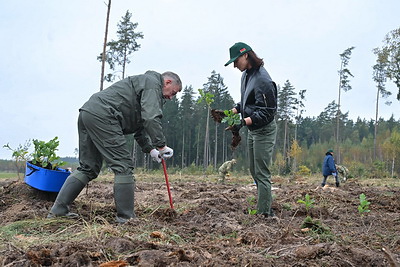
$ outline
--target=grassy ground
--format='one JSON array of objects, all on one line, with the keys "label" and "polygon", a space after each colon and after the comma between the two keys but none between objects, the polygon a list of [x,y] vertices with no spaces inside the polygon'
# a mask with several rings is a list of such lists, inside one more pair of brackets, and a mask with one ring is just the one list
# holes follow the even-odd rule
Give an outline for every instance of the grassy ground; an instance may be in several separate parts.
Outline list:
[{"label": "grassy ground", "polygon": [[[1,173],[0,171],[0,179],[4,179],[17,178],[17,173]],[[22,178],[22,174],[20,174],[21,176]]]},{"label": "grassy ground", "polygon": [[[189,174],[175,171],[168,174],[169,181],[183,182],[187,181],[196,182],[215,182],[220,178],[215,172],[207,175],[197,174]],[[381,178],[377,179],[365,178],[354,178],[358,183],[362,185],[385,186],[400,186],[400,178]],[[159,170],[148,172],[139,169],[135,171],[135,177],[136,181],[157,182],[165,181],[165,177],[163,171]],[[314,174],[310,176],[304,176],[300,178],[289,176],[285,177],[277,176],[273,176],[273,180],[277,179],[282,180],[287,180],[288,183],[310,183],[318,186],[323,178],[318,174]],[[253,181],[250,175],[237,173],[233,172],[231,176],[227,178],[227,184],[232,183],[247,184]],[[113,173],[106,173],[100,175],[95,181],[113,181]],[[17,179],[17,173],[12,173],[0,172],[0,179]],[[333,185],[333,177],[328,178],[328,184],[330,181]],[[22,180],[25,174],[20,174]],[[194,175],[198,179],[193,179]]]}]

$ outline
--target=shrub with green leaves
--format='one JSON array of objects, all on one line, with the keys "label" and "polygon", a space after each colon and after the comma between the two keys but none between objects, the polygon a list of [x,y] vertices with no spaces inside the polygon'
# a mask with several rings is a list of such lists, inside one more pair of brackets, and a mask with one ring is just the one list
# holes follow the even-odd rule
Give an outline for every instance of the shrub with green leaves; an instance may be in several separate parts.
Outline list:
[{"label": "shrub with green leaves", "polygon": [[48,142],[37,140],[38,139],[33,139],[34,148],[34,152],[32,154],[32,163],[40,167],[51,169],[55,169],[60,166],[67,164],[59,159],[61,158],[55,154],[58,149],[59,143],[57,135],[56,137]]},{"label": "shrub with green leaves", "polygon": [[11,148],[9,144],[3,145],[3,148],[5,148],[13,152],[12,154],[12,158],[15,160],[15,164],[17,169],[17,175],[19,180],[20,176],[20,169],[22,168],[26,161],[28,161],[30,156],[28,150],[31,144],[29,139],[28,141],[26,141],[24,145],[18,144],[20,145],[16,148],[15,149]]},{"label": "shrub with green leaves", "polygon": [[311,175],[311,171],[308,167],[304,165],[300,165],[298,169],[297,174],[302,175],[308,176]]}]

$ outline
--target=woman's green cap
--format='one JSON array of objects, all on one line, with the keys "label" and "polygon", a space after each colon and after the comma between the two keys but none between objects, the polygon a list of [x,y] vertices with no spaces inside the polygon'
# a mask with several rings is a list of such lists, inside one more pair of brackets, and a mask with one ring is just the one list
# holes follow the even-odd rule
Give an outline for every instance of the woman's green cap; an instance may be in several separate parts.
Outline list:
[{"label": "woman's green cap", "polygon": [[244,54],[252,50],[252,48],[248,45],[242,42],[237,42],[231,47],[229,51],[230,53],[230,60],[223,66],[226,66],[233,62],[239,57]]}]

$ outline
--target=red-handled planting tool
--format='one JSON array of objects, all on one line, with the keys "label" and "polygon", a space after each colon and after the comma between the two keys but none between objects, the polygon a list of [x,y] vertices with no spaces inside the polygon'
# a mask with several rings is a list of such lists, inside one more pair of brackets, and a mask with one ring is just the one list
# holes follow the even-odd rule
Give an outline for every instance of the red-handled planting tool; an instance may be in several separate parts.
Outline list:
[{"label": "red-handled planting tool", "polygon": [[165,177],[167,189],[168,191],[169,200],[171,209],[174,209],[172,199],[172,197],[169,184],[167,171],[166,166],[165,160],[162,157],[162,163]]}]

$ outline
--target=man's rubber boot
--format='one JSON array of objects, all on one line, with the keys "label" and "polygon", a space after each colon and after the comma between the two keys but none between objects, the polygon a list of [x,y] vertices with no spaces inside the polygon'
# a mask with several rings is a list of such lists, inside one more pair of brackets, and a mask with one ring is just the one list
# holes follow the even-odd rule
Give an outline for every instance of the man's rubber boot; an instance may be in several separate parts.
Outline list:
[{"label": "man's rubber boot", "polygon": [[116,175],[114,185],[114,198],[117,212],[116,221],[122,224],[126,222],[130,219],[135,217],[134,210],[134,193],[135,183],[132,175]]},{"label": "man's rubber boot", "polygon": [[339,187],[340,185],[337,181],[336,183],[336,187]]},{"label": "man's rubber boot", "polygon": [[69,206],[76,198],[89,181],[89,179],[79,179],[75,176],[83,175],[83,174],[78,173],[78,175],[75,172],[69,176],[66,180],[57,196],[57,197],[47,217],[48,218],[59,217],[63,216],[70,217],[77,217],[78,215],[74,213],[69,213]]}]

